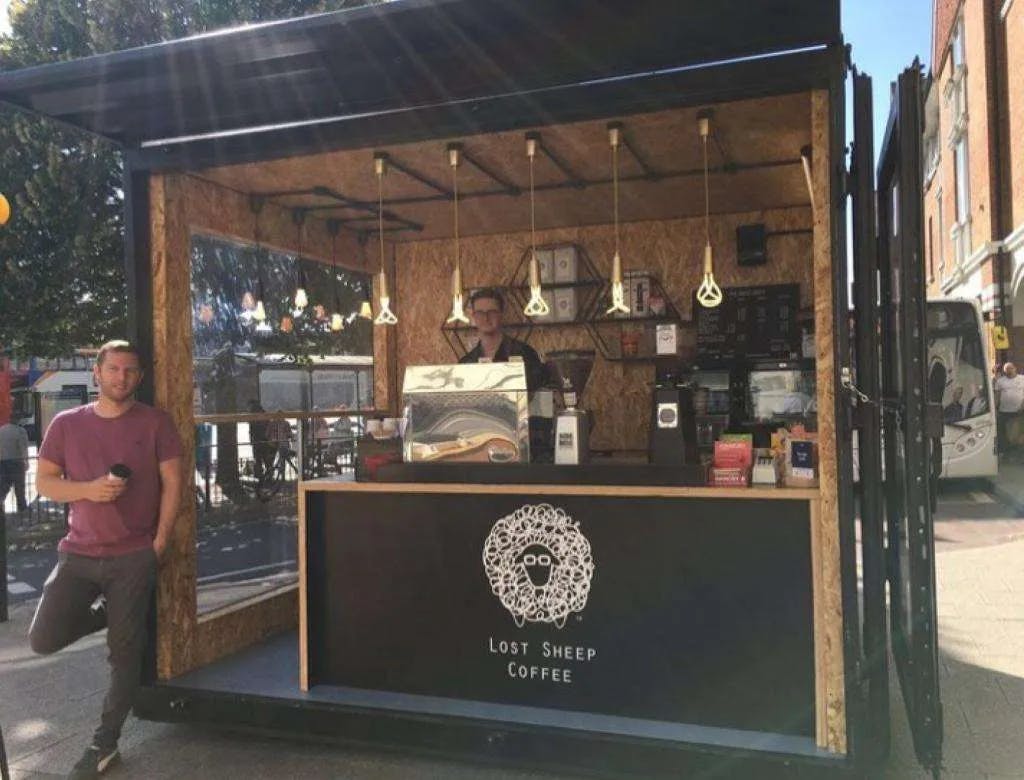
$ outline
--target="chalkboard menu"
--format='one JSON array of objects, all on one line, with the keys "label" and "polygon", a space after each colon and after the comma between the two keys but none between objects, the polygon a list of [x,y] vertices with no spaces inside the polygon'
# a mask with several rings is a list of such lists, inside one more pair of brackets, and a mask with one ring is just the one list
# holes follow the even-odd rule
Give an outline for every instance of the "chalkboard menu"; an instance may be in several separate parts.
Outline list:
[{"label": "chalkboard menu", "polygon": [[697,357],[706,361],[727,361],[749,359],[772,359],[787,360],[800,356],[801,342],[797,318],[800,304],[800,288],[798,284],[756,286],[723,289],[723,302],[716,308],[705,308],[695,301],[693,305],[697,327]]}]

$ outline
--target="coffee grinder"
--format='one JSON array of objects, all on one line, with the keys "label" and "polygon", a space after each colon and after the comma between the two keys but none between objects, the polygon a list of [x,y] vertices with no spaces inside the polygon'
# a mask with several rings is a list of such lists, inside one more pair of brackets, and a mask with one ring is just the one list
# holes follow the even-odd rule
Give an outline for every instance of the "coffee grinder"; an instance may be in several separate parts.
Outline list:
[{"label": "coffee grinder", "polygon": [[592,369],[595,356],[594,350],[565,350],[546,353],[548,369],[562,391],[564,407],[556,416],[555,427],[554,460],[556,464],[575,465],[589,462],[589,414],[578,407],[578,401],[584,390]]},{"label": "coffee grinder", "polygon": [[682,366],[674,365],[656,368],[654,389],[652,399],[652,413],[649,444],[649,459],[652,464],[665,465],[679,465],[694,464],[698,462],[694,405],[694,386],[689,374]]}]

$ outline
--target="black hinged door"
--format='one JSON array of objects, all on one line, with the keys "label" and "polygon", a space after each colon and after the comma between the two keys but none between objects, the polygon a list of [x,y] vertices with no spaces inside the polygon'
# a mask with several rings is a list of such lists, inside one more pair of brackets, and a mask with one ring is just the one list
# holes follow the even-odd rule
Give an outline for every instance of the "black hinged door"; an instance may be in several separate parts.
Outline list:
[{"label": "black hinged door", "polygon": [[942,757],[942,711],[939,697],[932,499],[935,487],[931,453],[935,443],[928,435],[927,361],[922,212],[923,168],[921,154],[922,110],[922,78],[917,62],[898,78],[878,169],[877,185],[879,314],[880,320],[882,421],[886,555],[892,649],[918,758],[930,770],[937,771]]},{"label": "black hinged door", "polygon": [[853,393],[856,405],[855,426],[858,443],[858,478],[856,488],[861,521],[863,675],[861,679],[867,716],[864,723],[868,738],[864,740],[867,761],[876,762],[888,754],[890,742],[888,640],[886,610],[886,569],[884,497],[882,476],[881,395],[881,371],[878,308],[878,266],[872,81],[870,77],[854,72],[854,140],[851,159],[852,200],[853,272],[855,383],[861,394]]}]

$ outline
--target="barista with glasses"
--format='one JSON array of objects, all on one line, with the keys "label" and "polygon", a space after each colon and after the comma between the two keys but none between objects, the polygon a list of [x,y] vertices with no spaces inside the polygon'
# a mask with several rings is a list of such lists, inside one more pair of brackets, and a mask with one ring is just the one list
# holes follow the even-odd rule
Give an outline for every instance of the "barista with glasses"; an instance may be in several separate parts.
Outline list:
[{"label": "barista with glasses", "polygon": [[469,299],[469,305],[472,319],[478,338],[478,344],[460,359],[459,363],[498,362],[508,362],[511,358],[520,357],[525,365],[528,388],[532,391],[545,385],[547,377],[546,371],[536,351],[527,344],[508,335],[503,332],[503,318],[505,303],[504,295],[496,288],[482,288],[472,293]]}]

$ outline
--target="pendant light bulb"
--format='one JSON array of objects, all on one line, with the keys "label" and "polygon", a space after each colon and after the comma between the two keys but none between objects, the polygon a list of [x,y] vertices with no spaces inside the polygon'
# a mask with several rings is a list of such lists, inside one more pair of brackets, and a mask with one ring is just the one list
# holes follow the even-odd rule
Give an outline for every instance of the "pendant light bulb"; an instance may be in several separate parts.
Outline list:
[{"label": "pendant light bulb", "polygon": [[697,292],[697,300],[704,308],[714,308],[721,304],[723,299],[723,293],[715,281],[713,271],[713,259],[712,248],[709,242],[705,247],[703,278],[702,282]]},{"label": "pendant light bulb", "polygon": [[630,309],[626,302],[623,281],[622,265],[619,244],[619,196],[618,173],[618,151],[621,141],[621,123],[613,122],[608,125],[609,141],[612,149],[614,222],[614,232],[615,248],[612,264],[611,287],[611,306],[606,310],[606,314],[618,314],[630,315]]},{"label": "pendant light bulb", "polygon": [[710,238],[710,205],[708,155],[708,144],[710,133],[710,112],[701,112],[698,116],[698,129],[703,148],[704,168],[705,203],[705,221],[706,241],[704,253],[702,281],[697,291],[696,296],[698,303],[705,308],[714,308],[720,305],[723,299],[723,294],[714,277],[713,264],[713,253]]},{"label": "pendant light bulb", "polygon": [[383,226],[383,181],[387,168],[387,157],[386,153],[379,152],[374,154],[374,167],[378,182],[378,226],[380,249],[380,268],[378,280],[379,311],[373,322],[378,325],[396,325],[398,320],[396,316],[391,310],[385,270],[385,260]]},{"label": "pendant light bulb", "polygon": [[332,316],[330,326],[332,332],[339,332],[344,330],[344,322],[340,313],[336,312]]},{"label": "pendant light bulb", "polygon": [[524,315],[531,317],[542,317],[550,314],[550,307],[544,299],[542,295],[542,288],[539,263],[535,251],[532,251],[529,266],[529,275],[530,297],[528,302],[524,308]]},{"label": "pendant light bulb", "polygon": [[379,299],[379,311],[373,322],[378,325],[394,325],[398,322],[397,318],[390,309],[390,298],[387,285],[387,279],[383,265],[378,275]]},{"label": "pendant light bulb", "polygon": [[257,322],[261,323],[266,321],[267,317],[264,305],[262,300],[258,300],[254,312],[253,317]]},{"label": "pendant light bulb", "polygon": [[303,287],[299,287],[296,291],[294,300],[295,308],[300,311],[304,309],[308,306],[308,297],[306,291]]},{"label": "pendant light bulb", "polygon": [[550,308],[542,295],[542,288],[539,261],[537,257],[537,251],[535,217],[535,198],[534,165],[539,138],[539,133],[532,132],[526,134],[526,142],[527,156],[529,160],[530,182],[531,249],[531,256],[528,267],[528,274],[530,293],[529,299],[524,309],[524,315],[530,317],[543,317],[550,314]]},{"label": "pendant light bulb", "polygon": [[612,272],[612,305],[607,309],[606,314],[620,313],[628,315],[631,311],[625,301],[625,296],[623,280],[622,267],[620,255],[617,250],[613,257]]},{"label": "pendant light bulb", "polygon": [[452,276],[452,311],[446,321],[447,324],[452,324],[457,322],[465,324],[469,324],[469,320],[465,313],[463,299],[461,273],[461,269],[457,266],[454,270]]},{"label": "pendant light bulb", "polygon": [[361,305],[359,315],[359,317],[366,319],[373,319],[372,305],[369,300],[364,300]]}]

